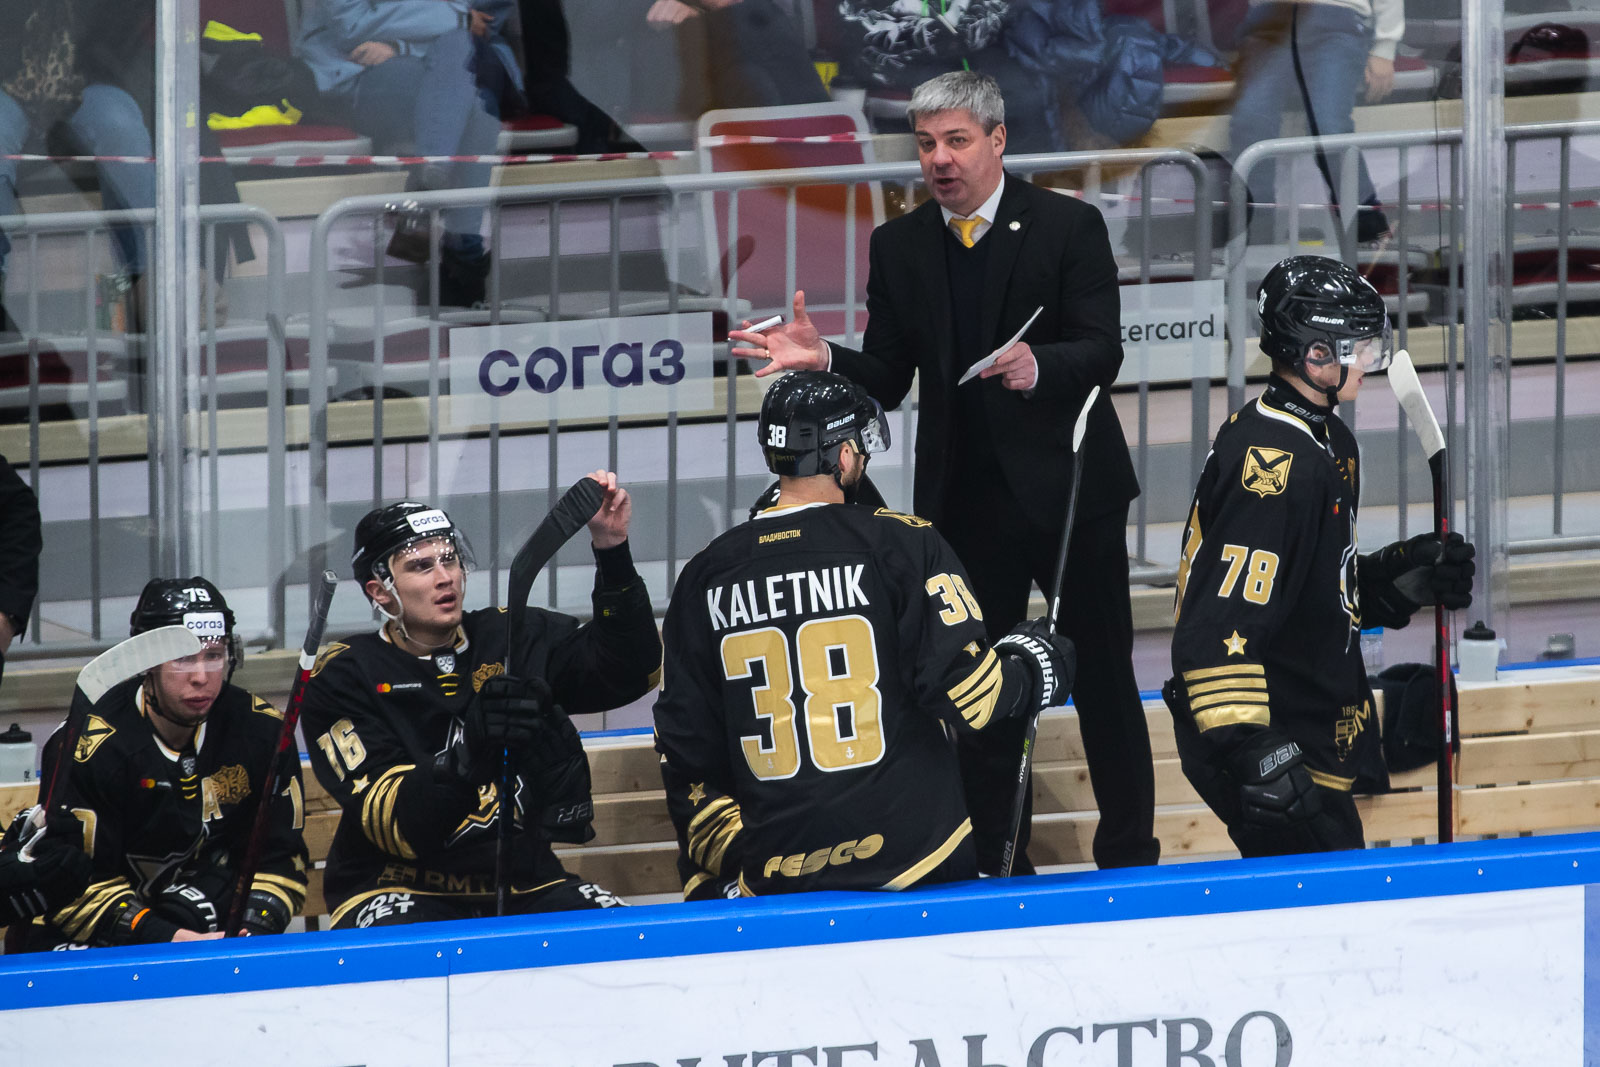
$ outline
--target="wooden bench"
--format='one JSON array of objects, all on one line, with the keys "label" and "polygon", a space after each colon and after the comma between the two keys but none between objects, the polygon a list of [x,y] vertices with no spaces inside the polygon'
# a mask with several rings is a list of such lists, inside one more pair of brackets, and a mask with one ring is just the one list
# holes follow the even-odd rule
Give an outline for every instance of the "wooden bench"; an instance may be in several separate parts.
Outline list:
[{"label": "wooden bench", "polygon": [[[1600,666],[1508,672],[1502,682],[1461,685],[1462,752],[1457,767],[1455,830],[1458,839],[1531,832],[1574,831],[1600,827]],[[656,757],[648,733],[587,738],[596,806],[594,843],[556,849],[565,867],[626,897],[678,892],[675,839],[665,806]],[[1030,856],[1040,865],[1089,863],[1097,818],[1075,714],[1062,711],[1042,718],[1037,751],[1048,757],[1035,764],[1035,809]],[[1233,852],[1222,824],[1201,804],[1179,768],[1169,713],[1162,705],[1146,705],[1155,762],[1157,832],[1166,861]],[[1428,767],[1395,776],[1392,793],[1358,799],[1368,843],[1408,843],[1436,832],[1435,769]],[[337,826],[340,812],[306,767],[306,842],[318,869],[312,872],[305,913],[314,920],[326,914],[320,870]],[[34,785],[0,786],[0,815],[6,819],[35,800]]]}]

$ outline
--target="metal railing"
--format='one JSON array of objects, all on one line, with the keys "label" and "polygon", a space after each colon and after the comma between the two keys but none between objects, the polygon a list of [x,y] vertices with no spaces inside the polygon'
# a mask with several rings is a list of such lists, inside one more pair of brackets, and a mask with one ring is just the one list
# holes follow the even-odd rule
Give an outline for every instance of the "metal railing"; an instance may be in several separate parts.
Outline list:
[{"label": "metal railing", "polygon": [[[154,209],[52,213],[0,218],[0,227],[13,241],[12,257],[25,256],[32,270],[12,272],[13,294],[20,288],[23,300],[7,305],[22,331],[16,344],[25,346],[28,375],[27,402],[28,480],[37,492],[41,484],[43,420],[41,360],[53,340],[82,344],[85,360],[81,427],[87,483],[87,545],[88,633],[84,640],[44,641],[40,600],[34,603],[27,633],[7,654],[14,659],[93,653],[124,637],[122,619],[105,622],[106,525],[102,520],[102,442],[108,393],[123,403],[124,411],[143,424],[144,452],[122,457],[142,467],[147,489],[147,514],[152,523],[159,510],[158,483],[162,477],[183,477],[183,472],[163,472],[147,458],[156,454],[157,419],[149,413],[148,333],[139,327],[154,322],[152,294],[131,287],[121,307],[131,319],[121,324],[101,324],[110,310],[102,284],[105,240],[115,227],[136,226],[148,233],[154,223]],[[285,246],[278,219],[257,206],[209,205],[199,210],[203,249],[202,269],[209,273],[224,254],[221,227],[244,224],[259,232],[266,245],[265,362],[266,552],[268,583],[268,640],[279,645],[284,637],[285,600],[282,577],[287,571],[286,425]],[[214,301],[202,309],[194,372],[188,378],[189,487],[206,500],[206,556],[213,565],[222,557],[220,512],[222,449],[218,418],[223,379],[218,366],[219,345],[226,340]],[[41,267],[47,239],[82,240],[81,279],[79,317],[57,303],[44,286],[62,273]],[[101,381],[102,359],[120,357],[121,380]],[[148,536],[148,574],[156,571],[156,538]]]},{"label": "metal railing", "polygon": [[[563,223],[587,205],[598,205],[590,217],[603,218],[607,236],[605,286],[590,303],[594,314],[626,314],[620,232],[625,205],[644,204],[662,227],[666,273],[656,300],[663,314],[716,305],[736,320],[741,308],[740,256],[728,253],[726,289],[716,297],[686,292],[674,281],[683,263],[681,236],[714,195],[726,195],[726,232],[739,235],[739,196],[758,190],[784,190],[789,200],[783,250],[787,291],[807,286],[797,272],[796,198],[800,189],[831,185],[849,190],[843,211],[846,339],[853,340],[864,276],[857,277],[856,188],[876,183],[897,184],[909,205],[922,175],[916,162],[606,180],[407,194],[408,205],[429,213],[431,239],[428,272],[426,486],[432,498],[440,488],[442,332],[450,327],[438,315],[441,214],[450,208],[486,209],[491,243],[496,252],[487,284],[490,306],[484,321],[498,325],[514,307],[504,302],[502,238],[507,208],[541,211],[548,242],[548,316],[560,318],[572,292],[563,293]],[[330,355],[329,317],[334,267],[330,250],[336,234],[373,231],[372,392],[381,395],[385,379],[385,267],[381,237],[383,216],[396,210],[395,196],[377,195],[343,199],[321,213],[312,231],[310,255],[311,426],[327,425],[329,397],[320,387]],[[1208,279],[1211,268],[1210,194],[1206,167],[1196,155],[1183,150],[1131,150],[1014,157],[1005,162],[1012,173],[1030,178],[1045,172],[1082,171],[1085,199],[1096,200],[1106,169],[1139,168],[1140,283],[1150,282],[1155,213],[1151,171],[1168,165],[1190,173],[1189,192],[1172,214],[1192,216],[1195,278]],[[326,435],[312,432],[307,575],[323,569],[331,530]],[[666,463],[664,563],[668,590],[686,553],[678,542],[680,416],[675,410],[664,413]],[[739,375],[730,367],[725,379],[723,505],[726,516],[741,513],[748,500],[739,497]],[[491,595],[498,598],[503,556],[500,482],[502,430],[486,425],[490,548]],[[1197,379],[1191,421],[1197,431],[1190,446],[1196,468],[1205,448],[1209,378]],[[385,496],[382,455],[386,439],[382,404],[373,404],[373,503]],[[553,421],[546,426],[546,493],[551,504],[557,495],[561,426]],[[1143,471],[1148,463],[1148,382],[1139,383],[1139,461]],[[909,486],[913,410],[904,425],[903,480]],[[619,449],[619,423],[613,415],[606,428],[608,458],[614,465]],[[1137,515],[1141,550],[1146,517],[1142,500]],[[553,606],[558,598],[554,572],[545,593]],[[723,249],[707,239],[713,263],[721,260]],[[1149,577],[1166,577],[1169,568],[1158,568]]]},{"label": "metal railing", "polygon": [[[1462,210],[1460,202],[1462,134],[1458,129],[1275,139],[1250,146],[1235,161],[1229,188],[1230,238],[1227,253],[1229,358],[1227,379],[1230,409],[1243,404],[1247,363],[1255,351],[1242,340],[1255,336],[1250,265],[1249,181],[1265,165],[1323,156],[1337,175],[1335,194],[1343,212],[1319,205],[1313,213],[1330,218],[1339,236],[1339,257],[1360,270],[1363,256],[1354,239],[1357,211],[1357,161],[1361,152],[1393,152],[1397,154],[1399,178],[1395,203],[1384,206],[1393,212],[1393,243],[1401,260],[1396,279],[1396,346],[1407,348],[1414,317],[1407,311],[1414,288],[1407,262],[1417,218],[1423,208],[1441,215],[1436,232],[1443,283],[1436,283],[1426,326],[1443,328],[1444,428],[1452,457],[1463,458],[1463,418],[1456,401],[1463,364],[1461,333]],[[1555,406],[1552,413],[1551,530],[1549,537],[1516,539],[1507,546],[1512,554],[1600,549],[1600,536],[1571,536],[1565,528],[1564,506],[1568,494],[1566,417],[1568,373],[1569,258],[1572,230],[1572,139],[1600,134],[1600,121],[1588,120],[1505,126],[1508,175],[1505,244],[1513,266],[1505,271],[1506,307],[1517,307],[1514,258],[1519,208],[1516,165],[1519,146],[1538,141],[1557,141],[1554,201],[1542,200],[1531,205],[1540,218],[1556,215],[1554,313]],[[1413,461],[1409,433],[1395,434],[1395,482],[1400,534],[1407,532]],[[1417,156],[1433,153],[1440,196],[1413,197],[1411,185]],[[1291,203],[1287,219],[1287,245],[1296,247],[1306,205]],[[1505,324],[1508,351],[1518,326],[1513,316]],[[1585,184],[1600,187],[1600,173]],[[1289,186],[1280,175],[1279,190]]]}]

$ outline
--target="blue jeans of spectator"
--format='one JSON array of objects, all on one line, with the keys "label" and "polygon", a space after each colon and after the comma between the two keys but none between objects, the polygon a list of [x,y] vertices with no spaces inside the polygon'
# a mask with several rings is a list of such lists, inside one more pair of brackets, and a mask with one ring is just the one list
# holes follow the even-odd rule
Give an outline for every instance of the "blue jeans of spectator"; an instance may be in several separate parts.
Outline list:
[{"label": "blue jeans of spectator", "polygon": [[[1324,3],[1268,3],[1253,8],[1240,29],[1240,87],[1230,122],[1230,149],[1233,160],[1252,144],[1279,136],[1284,111],[1304,112],[1306,99],[1314,111],[1314,128],[1320,136],[1353,133],[1353,110],[1363,83],[1372,40],[1371,22],[1347,7]],[[1248,177],[1251,202],[1265,204],[1275,200],[1274,166],[1270,162],[1257,165]],[[1361,204],[1375,204],[1377,198],[1364,159],[1359,160],[1358,193]],[[1336,189],[1342,152],[1328,152],[1327,161]],[[1304,83],[1304,95],[1294,68],[1294,45],[1296,41]],[[1298,9],[1298,24],[1291,35],[1292,18]]]},{"label": "blue jeans of spectator", "polygon": [[[142,113],[134,99],[118,87],[97,83],[85,87],[80,104],[65,125],[78,150],[93,155],[120,156],[151,156],[153,146]],[[17,161],[6,157],[21,153],[33,132],[30,116],[12,98],[0,91],[0,216],[20,214],[16,190]],[[103,206],[109,210],[153,207],[155,199],[154,163],[103,163],[97,167]],[[119,226],[111,231],[126,270],[131,275],[143,274],[147,264],[145,229],[139,226]],[[4,267],[11,242],[0,232],[0,272]]]},{"label": "blue jeans of spectator", "polygon": [[[429,41],[425,56],[400,55],[365,70],[356,80],[351,101],[353,124],[383,149],[409,144],[418,155],[441,156],[494,154],[500,129],[498,95],[494,87],[499,83],[498,59],[486,48],[481,49],[467,30],[457,30]],[[482,187],[490,184],[491,164],[425,164],[419,184],[425,189]],[[442,212],[443,227],[455,246],[463,250],[482,249],[480,229],[483,211],[478,208],[455,208]],[[480,64],[495,64],[495,70],[482,72],[485,88],[480,88]]]}]

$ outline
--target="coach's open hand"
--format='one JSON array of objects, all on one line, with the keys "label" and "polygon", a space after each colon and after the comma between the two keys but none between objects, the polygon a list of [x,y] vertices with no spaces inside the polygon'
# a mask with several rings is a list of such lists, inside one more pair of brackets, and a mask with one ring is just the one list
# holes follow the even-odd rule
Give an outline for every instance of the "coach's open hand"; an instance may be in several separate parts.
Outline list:
[{"label": "coach's open hand", "polygon": [[[731,353],[736,357],[769,360],[766,365],[757,369],[754,374],[759,377],[790,370],[826,370],[828,365],[827,351],[819,333],[806,313],[803,290],[797,290],[794,297],[792,320],[784,325],[759,333],[742,330],[729,331],[730,340],[741,342],[743,346],[731,348]],[[743,325],[750,326],[750,320],[745,320]]]}]

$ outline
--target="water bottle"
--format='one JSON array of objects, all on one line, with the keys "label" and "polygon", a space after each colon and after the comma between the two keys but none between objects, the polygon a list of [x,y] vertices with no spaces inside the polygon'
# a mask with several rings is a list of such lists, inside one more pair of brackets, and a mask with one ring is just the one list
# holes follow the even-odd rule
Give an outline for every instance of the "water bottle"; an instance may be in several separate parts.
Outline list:
[{"label": "water bottle", "polygon": [[37,751],[30,734],[13,723],[8,731],[0,734],[0,783],[34,782],[38,761]]},{"label": "water bottle", "polygon": [[1458,679],[1463,682],[1488,682],[1497,680],[1497,667],[1499,652],[1499,642],[1494,631],[1480,621],[1462,633],[1457,644]]},{"label": "water bottle", "polygon": [[1383,669],[1383,630],[1380,626],[1360,630],[1360,648],[1366,672],[1370,675],[1378,674]]}]

